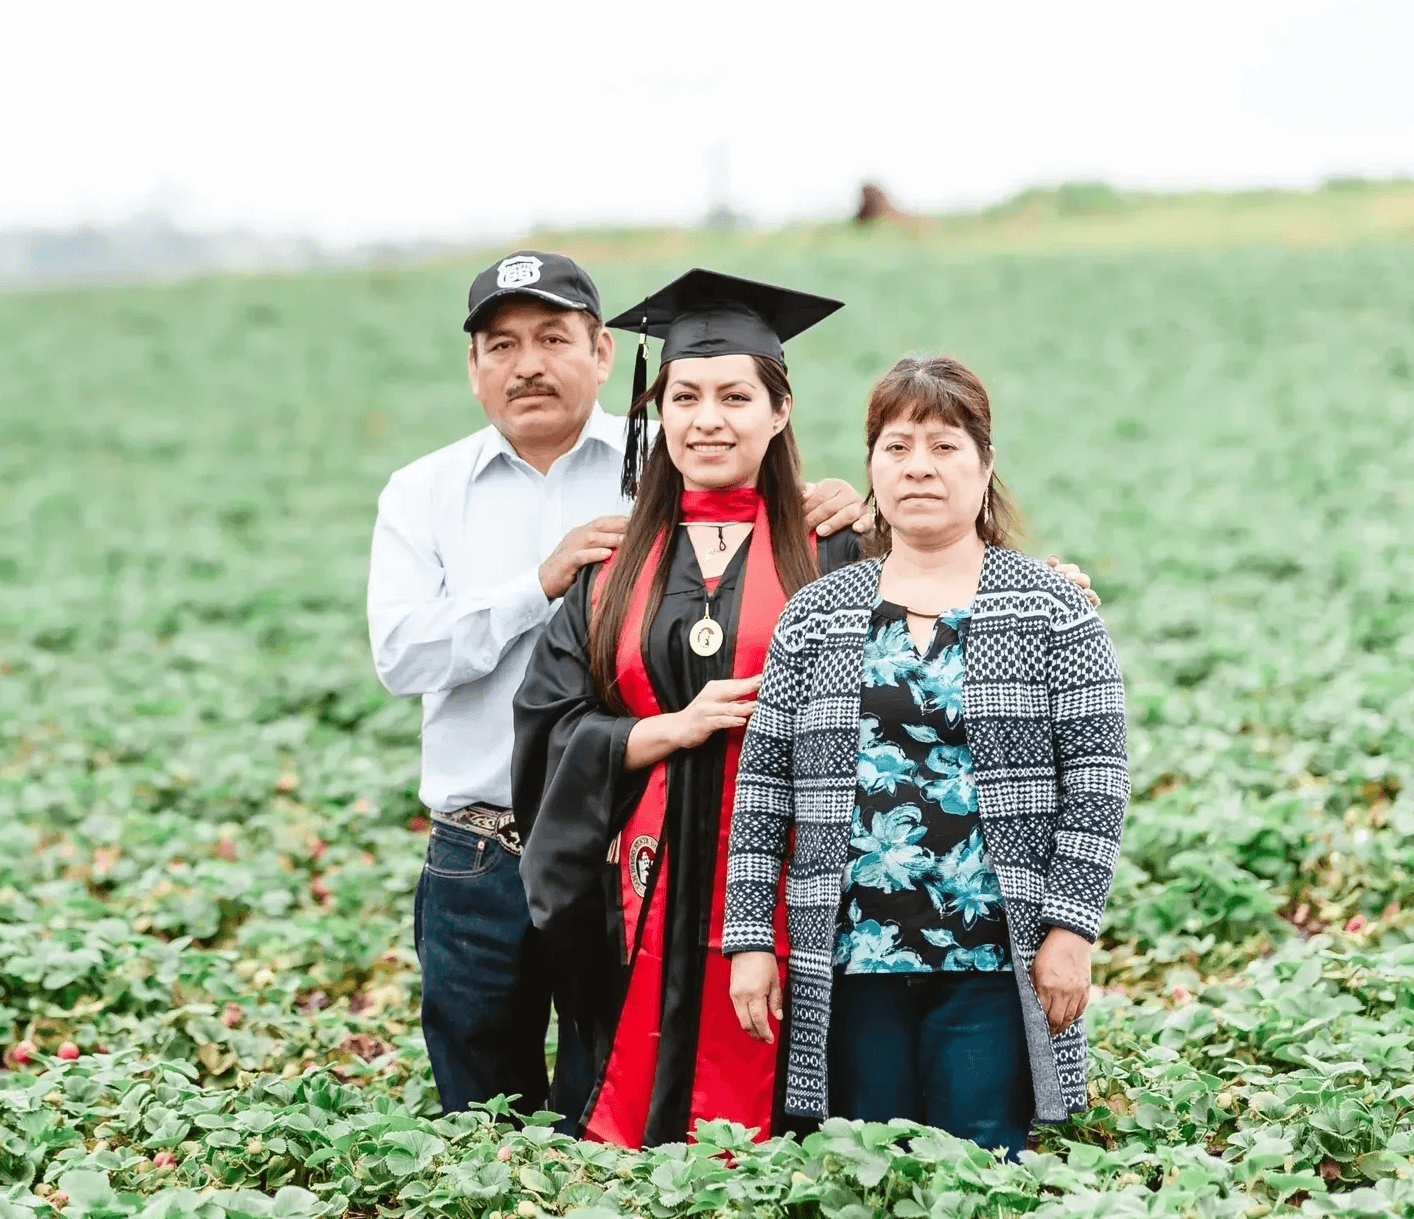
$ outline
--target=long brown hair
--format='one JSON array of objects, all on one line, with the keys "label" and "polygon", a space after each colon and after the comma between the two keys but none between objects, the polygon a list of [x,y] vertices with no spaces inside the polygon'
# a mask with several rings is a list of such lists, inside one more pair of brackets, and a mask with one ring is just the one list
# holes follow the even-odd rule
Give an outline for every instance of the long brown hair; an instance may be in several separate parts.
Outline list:
[{"label": "long brown hair", "polygon": [[[872,455],[883,429],[906,411],[911,422],[937,421],[964,429],[977,447],[979,459],[985,462],[992,451],[990,401],[986,390],[977,376],[962,363],[950,357],[902,358],[872,389],[866,417],[867,464],[872,464]],[[987,545],[1007,547],[1021,531],[1021,516],[994,467],[975,523],[978,534]],[[892,544],[891,525],[876,511],[873,537],[865,541],[869,552],[876,555],[887,553]],[[868,498],[875,499],[871,479]]]},{"label": "long brown hair", "polygon": [[[670,547],[681,518],[682,476],[669,456],[661,427],[642,475],[623,543],[609,570],[590,621],[588,647],[591,674],[602,699],[619,714],[627,712],[618,688],[617,651],[633,591],[640,579],[656,537],[664,533]],[[802,498],[798,486],[800,459],[789,422],[768,444],[757,478],[757,487],[764,500],[776,572],[788,597],[820,574],[809,544]],[[766,390],[773,411],[781,410],[791,390],[783,368],[770,359],[753,355],[756,372]],[[640,646],[646,644],[648,632],[662,602],[669,567],[666,550],[654,573],[643,618]],[[651,402],[661,411],[671,364],[664,364],[653,383],[630,409],[644,411]]]}]

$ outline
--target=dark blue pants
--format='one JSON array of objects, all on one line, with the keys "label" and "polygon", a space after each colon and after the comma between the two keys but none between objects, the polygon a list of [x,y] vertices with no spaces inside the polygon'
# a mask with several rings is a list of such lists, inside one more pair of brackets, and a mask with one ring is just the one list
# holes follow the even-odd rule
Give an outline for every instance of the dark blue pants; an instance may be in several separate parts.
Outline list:
[{"label": "dark blue pants", "polygon": [[422,968],[422,1028],[444,1112],[456,1111],[498,1095],[520,1094],[514,1108],[526,1114],[549,1107],[567,1116],[566,1130],[578,1122],[592,1087],[589,1053],[576,1034],[573,1015],[560,1007],[560,1039],[553,1091],[545,1067],[545,1040],[555,979],[549,952],[531,924],[517,859],[495,840],[460,827],[434,822],[425,863],[415,895],[415,945]]},{"label": "dark blue pants", "polygon": [[1012,1160],[1025,1146],[1035,1106],[1017,980],[1010,971],[913,974],[835,975],[829,1034],[832,1115],[878,1122],[899,1118],[935,1126],[989,1148],[1005,1147]]}]

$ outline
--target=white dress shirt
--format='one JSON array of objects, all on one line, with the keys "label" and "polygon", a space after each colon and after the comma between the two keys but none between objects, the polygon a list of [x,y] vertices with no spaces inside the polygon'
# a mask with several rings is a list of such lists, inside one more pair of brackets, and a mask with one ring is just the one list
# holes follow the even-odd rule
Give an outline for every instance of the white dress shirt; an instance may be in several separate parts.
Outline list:
[{"label": "white dress shirt", "polygon": [[395,471],[381,495],[372,544],[368,599],[370,637],[377,674],[392,694],[423,697],[421,801],[434,812],[450,812],[475,802],[509,806],[513,733],[512,702],[536,640],[559,602],[549,602],[540,584],[538,568],[569,530],[601,516],[627,513],[632,505],[619,492],[625,420],[605,413],[596,403],[575,445],[542,475],[518,456],[500,433],[490,426]]}]

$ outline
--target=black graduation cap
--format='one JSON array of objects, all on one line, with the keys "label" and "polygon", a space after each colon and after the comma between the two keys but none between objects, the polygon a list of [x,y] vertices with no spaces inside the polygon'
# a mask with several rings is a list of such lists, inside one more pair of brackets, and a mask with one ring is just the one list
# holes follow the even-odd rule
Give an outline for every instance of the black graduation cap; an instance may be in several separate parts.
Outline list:
[{"label": "black graduation cap", "polygon": [[638,332],[640,338],[635,367],[622,486],[625,495],[635,495],[639,473],[647,459],[646,405],[636,411],[631,407],[645,394],[647,383],[647,337],[663,339],[661,364],[682,358],[745,354],[767,357],[785,369],[783,343],[843,307],[843,302],[696,267],[606,323],[611,327]]}]

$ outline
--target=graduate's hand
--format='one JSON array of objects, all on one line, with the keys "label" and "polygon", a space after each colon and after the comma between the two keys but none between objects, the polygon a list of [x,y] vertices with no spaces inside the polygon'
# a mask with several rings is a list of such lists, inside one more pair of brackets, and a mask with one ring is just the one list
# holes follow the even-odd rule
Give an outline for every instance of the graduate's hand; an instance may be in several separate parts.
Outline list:
[{"label": "graduate's hand", "polygon": [[757,706],[754,696],[761,683],[761,674],[745,679],[725,679],[709,681],[690,704],[680,712],[675,713],[678,748],[691,748],[701,744],[717,730],[744,727]]},{"label": "graduate's hand", "polygon": [[1031,971],[1033,983],[1053,1036],[1063,1031],[1083,1013],[1088,1002],[1091,980],[1091,945],[1085,938],[1068,929],[1052,926],[1034,958]]},{"label": "graduate's hand", "polygon": [[848,483],[840,479],[828,478],[814,484],[802,482],[800,486],[804,502],[807,530],[813,530],[821,536],[828,536],[852,525],[856,533],[864,533],[872,529],[874,520],[873,514],[865,510],[863,499]]},{"label": "graduate's hand", "polygon": [[607,559],[615,548],[622,544],[628,521],[627,516],[609,516],[599,518],[569,531],[551,554],[539,568],[539,580],[547,598],[552,601],[564,596],[578,571],[583,566]]},{"label": "graduate's hand", "polygon": [[1083,590],[1088,601],[1092,607],[1097,608],[1101,605],[1101,597],[1091,589],[1090,577],[1075,564],[1071,563],[1061,563],[1056,555],[1051,555],[1046,560],[1047,564],[1064,576]]},{"label": "graduate's hand", "polygon": [[773,1016],[778,1023],[784,1018],[783,997],[777,960],[773,952],[740,952],[731,958],[730,995],[738,1019],[743,1030],[756,1040],[771,1043],[775,1039],[767,1016]]}]

